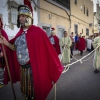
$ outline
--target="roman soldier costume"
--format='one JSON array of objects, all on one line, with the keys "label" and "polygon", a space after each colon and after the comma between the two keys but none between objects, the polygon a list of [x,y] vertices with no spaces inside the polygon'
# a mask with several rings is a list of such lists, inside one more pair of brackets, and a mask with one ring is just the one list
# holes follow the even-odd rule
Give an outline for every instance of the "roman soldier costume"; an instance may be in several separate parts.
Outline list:
[{"label": "roman soldier costume", "polygon": [[51,28],[51,36],[49,38],[50,41],[56,51],[58,55],[61,54],[59,43],[59,39],[55,34],[55,28]]}]

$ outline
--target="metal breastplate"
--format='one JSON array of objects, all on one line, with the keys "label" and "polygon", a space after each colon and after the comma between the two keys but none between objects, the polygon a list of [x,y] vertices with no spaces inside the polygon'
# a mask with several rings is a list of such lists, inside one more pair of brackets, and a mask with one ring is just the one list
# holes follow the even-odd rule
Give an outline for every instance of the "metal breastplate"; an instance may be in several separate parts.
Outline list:
[{"label": "metal breastplate", "polygon": [[51,44],[55,44],[54,38],[52,36],[50,39]]},{"label": "metal breastplate", "polygon": [[25,65],[30,59],[29,60],[29,55],[27,46],[26,37],[26,33],[25,33],[20,36],[15,40],[16,52],[18,61],[20,65]]}]

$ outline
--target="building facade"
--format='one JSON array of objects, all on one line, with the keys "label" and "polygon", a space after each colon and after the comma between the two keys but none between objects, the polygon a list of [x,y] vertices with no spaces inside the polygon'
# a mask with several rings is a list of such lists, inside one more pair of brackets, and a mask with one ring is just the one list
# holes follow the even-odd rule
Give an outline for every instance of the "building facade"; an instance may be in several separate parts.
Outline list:
[{"label": "building facade", "polygon": [[[13,38],[15,36],[19,29],[18,29],[16,25],[17,23],[17,13],[18,15],[17,7],[22,4],[24,4],[24,0],[0,0],[0,5],[1,3],[0,8],[0,17],[2,18],[3,24],[3,28],[6,32],[8,35],[9,39]],[[37,10],[33,8],[35,8],[35,5],[33,1],[31,0],[31,4],[33,9],[33,13],[34,23],[36,26],[38,23]],[[38,1],[36,0],[35,0],[36,2]]]},{"label": "building facade", "polygon": [[45,30],[48,36],[50,36],[50,28],[53,27],[56,29],[56,34],[60,39],[63,35],[64,30],[68,31],[69,35],[72,32],[76,33],[74,35],[77,33],[80,34],[78,33],[83,33],[83,35],[87,36],[93,34],[92,31],[93,33],[93,2],[90,0],[39,0],[38,5],[40,7],[39,10],[38,15],[39,13],[38,25]]},{"label": "building facade", "polygon": [[96,12],[94,12],[94,33],[98,33],[100,30],[100,5],[98,3],[96,6]]},{"label": "building facade", "polygon": [[71,16],[70,14],[71,20],[71,31],[75,32],[73,33],[79,33],[77,34],[83,33],[83,36],[84,34],[87,38],[88,36],[93,34],[93,2],[90,0],[70,0],[71,2],[71,11],[70,9],[71,12]]},{"label": "building facade", "polygon": [[[39,26],[45,30],[48,36],[50,36],[51,30],[50,32],[51,27],[53,27],[57,30],[55,30],[58,37],[61,38],[63,35],[63,33],[65,30],[68,31],[69,34],[72,32],[76,33],[74,35],[77,33],[83,33],[83,35],[87,36],[92,34],[93,30],[93,2],[90,0],[30,0],[33,10],[34,25],[38,25]],[[23,1],[25,0],[1,0],[0,13],[0,17],[2,18],[4,26],[3,24],[3,27],[4,29],[7,33],[9,37],[10,38],[14,37],[18,31],[19,30],[16,25],[17,21],[17,9],[18,5],[23,4]]]}]

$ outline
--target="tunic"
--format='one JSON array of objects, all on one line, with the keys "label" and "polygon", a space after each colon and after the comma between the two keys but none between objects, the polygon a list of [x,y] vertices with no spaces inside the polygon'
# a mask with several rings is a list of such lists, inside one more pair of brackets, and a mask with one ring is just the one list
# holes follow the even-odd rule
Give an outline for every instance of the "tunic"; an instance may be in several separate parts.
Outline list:
[{"label": "tunic", "polygon": [[[100,47],[98,49],[97,48],[95,52],[93,64],[96,69],[100,68]],[[99,44],[100,46],[100,37],[98,37],[94,39],[93,46],[95,49]]]},{"label": "tunic", "polygon": [[85,39],[83,37],[79,37],[78,46],[78,50],[81,51],[85,50],[86,44]]},{"label": "tunic", "polygon": [[[64,53],[62,58],[62,62],[63,64],[67,64],[70,63],[70,47],[72,43],[71,38],[69,37],[63,37],[60,41],[60,43],[59,43],[62,48],[63,49],[65,50],[62,52]],[[65,48],[66,49],[64,49],[64,45],[66,45]]]}]

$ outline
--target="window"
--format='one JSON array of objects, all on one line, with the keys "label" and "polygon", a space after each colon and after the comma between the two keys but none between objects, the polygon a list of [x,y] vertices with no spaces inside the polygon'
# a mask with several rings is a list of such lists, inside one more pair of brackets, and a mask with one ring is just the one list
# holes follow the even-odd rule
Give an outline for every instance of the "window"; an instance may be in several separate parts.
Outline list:
[{"label": "window", "polygon": [[82,35],[83,33],[83,28],[82,30]]},{"label": "window", "polygon": [[50,27],[44,26],[42,26],[42,29],[46,32],[48,37],[51,35]]},{"label": "window", "polygon": [[12,6],[11,7],[11,23],[13,24],[17,24],[17,18],[18,12],[16,7]]},{"label": "window", "polygon": [[85,13],[85,4],[84,6],[84,15]]},{"label": "window", "polygon": [[75,34],[78,34],[78,25],[75,24],[74,27]]},{"label": "window", "polygon": [[86,16],[89,16],[88,8],[86,8]]},{"label": "window", "polygon": [[74,0],[74,3],[77,4],[77,0]]},{"label": "window", "polygon": [[68,9],[70,9],[70,0],[51,0],[59,4]]},{"label": "window", "polygon": [[86,36],[89,36],[89,30],[90,29],[86,28]]},{"label": "window", "polygon": [[66,31],[62,28],[58,28],[58,32],[57,35],[59,39],[63,37],[63,32]]}]

